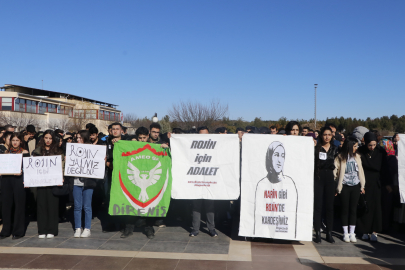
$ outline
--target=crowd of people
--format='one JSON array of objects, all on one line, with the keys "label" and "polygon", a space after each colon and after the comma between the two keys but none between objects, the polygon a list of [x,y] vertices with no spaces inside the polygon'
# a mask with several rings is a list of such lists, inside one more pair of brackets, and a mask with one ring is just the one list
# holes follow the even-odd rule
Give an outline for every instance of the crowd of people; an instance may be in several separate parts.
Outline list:
[{"label": "crowd of people", "polygon": [[[0,235],[0,240],[12,236],[13,240],[24,237],[27,223],[37,219],[39,239],[52,238],[58,235],[58,224],[65,221],[65,214],[69,207],[73,207],[73,237],[91,237],[91,221],[95,214],[104,213],[106,217],[102,222],[102,231],[120,230],[122,239],[132,235],[135,227],[144,227],[144,233],[150,239],[154,237],[154,226],[165,227],[165,220],[161,218],[144,218],[128,216],[117,217],[107,215],[113,168],[113,154],[114,144],[120,140],[131,140],[159,144],[164,148],[170,147],[171,134],[193,133],[206,134],[210,133],[209,128],[204,126],[185,131],[176,127],[171,132],[162,134],[159,123],[152,123],[149,128],[138,127],[134,135],[127,135],[127,129],[119,123],[113,123],[108,128],[108,134],[101,134],[94,124],[89,123],[84,130],[71,133],[59,129],[36,132],[35,126],[29,125],[24,131],[16,132],[11,124],[0,128],[0,154],[12,154],[19,153],[25,156],[42,156],[61,155],[63,161],[67,143],[106,145],[105,178],[101,180],[85,178],[64,177],[63,187],[48,187],[24,188],[23,172],[13,175],[2,175],[0,188],[1,202],[0,218],[3,225]],[[321,243],[321,232],[326,233],[326,240],[332,243],[336,242],[333,237],[335,210],[339,210],[344,242],[356,242],[356,232],[363,240],[377,241],[379,232],[390,230],[394,223],[405,223],[405,209],[400,203],[398,177],[398,133],[391,138],[384,138],[376,131],[370,131],[364,127],[357,127],[351,134],[340,131],[332,124],[327,124],[319,130],[303,127],[297,122],[291,121],[281,130],[275,126],[258,128],[253,126],[236,129],[241,141],[244,133],[281,135],[282,136],[305,136],[313,138],[315,155],[314,180],[314,205],[313,226],[315,233],[314,242]],[[215,221],[219,215],[225,215],[225,219],[238,218],[238,211],[229,212],[230,204],[237,206],[238,202],[218,202],[211,200],[191,200],[188,207],[173,200],[169,212],[181,215],[186,212],[190,214],[192,229],[189,237],[196,237],[200,230],[201,214],[204,206],[209,234],[216,238]],[[228,134],[226,127],[218,127],[214,133],[221,134]]]}]

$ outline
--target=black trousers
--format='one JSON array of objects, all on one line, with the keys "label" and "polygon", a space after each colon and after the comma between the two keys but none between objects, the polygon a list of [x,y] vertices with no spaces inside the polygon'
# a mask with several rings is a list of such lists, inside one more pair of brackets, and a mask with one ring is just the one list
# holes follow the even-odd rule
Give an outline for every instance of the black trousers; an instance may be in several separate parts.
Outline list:
[{"label": "black trousers", "polygon": [[[25,232],[25,214],[26,192],[24,189],[23,179],[23,175],[19,176],[2,176],[1,182],[2,194],[2,201],[3,227],[0,236],[10,236],[11,234],[15,236],[24,236]],[[12,220],[12,210],[14,204],[14,217],[13,228],[11,228]]]},{"label": "black trousers", "polygon": [[336,187],[332,170],[320,170],[318,176],[315,170],[314,189],[314,214],[313,218],[314,222],[314,227],[315,231],[320,231],[322,218],[322,210],[324,206],[326,215],[326,225],[328,230],[332,232],[333,226],[334,206],[334,202],[336,191]]},{"label": "black trousers", "polygon": [[51,234],[56,235],[58,234],[59,214],[59,197],[53,195],[52,190],[53,187],[37,187],[37,215],[38,233],[39,235],[44,234]]},{"label": "black trousers", "polygon": [[207,200],[200,199],[196,200],[193,200],[193,208],[192,215],[193,213],[192,221],[193,231],[198,232],[200,228],[201,214],[202,206],[203,202],[204,204],[207,220],[207,226],[209,231],[214,230],[215,228],[215,223],[214,218],[215,220],[214,209],[214,200]]},{"label": "black trousers", "polygon": [[343,185],[343,186],[342,190],[340,194],[341,200],[341,212],[342,226],[356,225],[357,219],[357,207],[360,196],[360,184],[353,186]]}]

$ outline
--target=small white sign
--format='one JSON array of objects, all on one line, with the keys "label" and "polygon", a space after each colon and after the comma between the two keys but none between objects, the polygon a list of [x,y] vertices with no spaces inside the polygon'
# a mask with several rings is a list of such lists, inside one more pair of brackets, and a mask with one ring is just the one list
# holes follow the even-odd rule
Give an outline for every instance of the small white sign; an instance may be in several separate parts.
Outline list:
[{"label": "small white sign", "polygon": [[106,146],[102,145],[83,144],[71,143],[67,143],[66,150],[66,155],[65,170],[64,175],[67,176],[89,178],[100,179],[104,179],[105,168]]},{"label": "small white sign", "polygon": [[23,154],[0,154],[0,175],[9,175],[20,174],[21,172],[22,158]]},{"label": "small white sign", "polygon": [[63,185],[63,180],[62,161],[60,155],[56,156],[50,156],[28,157],[23,157],[24,181],[24,187],[35,187],[52,186]]}]

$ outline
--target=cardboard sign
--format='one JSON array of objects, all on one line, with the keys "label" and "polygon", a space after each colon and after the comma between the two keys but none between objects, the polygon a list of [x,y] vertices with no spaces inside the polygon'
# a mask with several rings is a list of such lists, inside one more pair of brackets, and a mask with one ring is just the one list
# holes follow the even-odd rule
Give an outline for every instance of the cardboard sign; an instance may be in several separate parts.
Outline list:
[{"label": "cardboard sign", "polygon": [[35,187],[52,186],[63,185],[63,180],[62,161],[60,155],[56,156],[50,156],[28,157],[23,157],[24,181],[24,187]]},{"label": "cardboard sign", "polygon": [[240,192],[239,180],[240,176],[240,148],[238,135],[208,134],[174,134],[171,138],[173,187],[172,188],[172,198],[177,199],[199,199],[222,200],[233,200],[238,199]]},{"label": "cardboard sign", "polygon": [[21,172],[22,158],[23,154],[0,154],[0,175],[9,175],[20,174]]},{"label": "cardboard sign", "polygon": [[98,179],[104,179],[105,168],[106,146],[102,145],[83,144],[73,143],[67,143],[66,149],[65,176],[78,177]]}]

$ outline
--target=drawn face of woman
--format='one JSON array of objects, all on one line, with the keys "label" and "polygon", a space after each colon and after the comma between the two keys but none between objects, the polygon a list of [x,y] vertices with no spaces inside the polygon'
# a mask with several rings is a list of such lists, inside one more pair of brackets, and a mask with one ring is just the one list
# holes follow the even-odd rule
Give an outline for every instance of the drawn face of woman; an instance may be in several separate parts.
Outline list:
[{"label": "drawn face of woman", "polygon": [[285,158],[285,152],[284,147],[280,146],[278,146],[274,151],[272,159],[273,167],[273,168],[276,173],[280,173],[283,169]]}]

